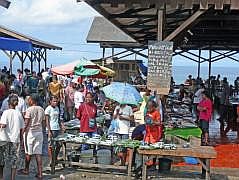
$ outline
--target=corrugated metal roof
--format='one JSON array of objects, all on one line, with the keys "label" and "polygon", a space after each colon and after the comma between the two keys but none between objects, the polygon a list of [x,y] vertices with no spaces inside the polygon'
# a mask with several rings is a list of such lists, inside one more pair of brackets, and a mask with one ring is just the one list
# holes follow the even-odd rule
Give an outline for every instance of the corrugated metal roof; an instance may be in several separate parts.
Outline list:
[{"label": "corrugated metal roof", "polygon": [[87,37],[87,42],[101,43],[102,42],[113,43],[117,42],[118,43],[136,43],[136,41],[121,30],[113,24],[103,17],[95,17],[93,21]]},{"label": "corrugated metal roof", "polygon": [[38,39],[25,35],[10,29],[0,25],[0,36],[4,37],[13,38],[26,41],[30,41],[33,45],[33,47],[43,48],[57,50],[62,50],[62,48],[58,46],[53,45]]}]

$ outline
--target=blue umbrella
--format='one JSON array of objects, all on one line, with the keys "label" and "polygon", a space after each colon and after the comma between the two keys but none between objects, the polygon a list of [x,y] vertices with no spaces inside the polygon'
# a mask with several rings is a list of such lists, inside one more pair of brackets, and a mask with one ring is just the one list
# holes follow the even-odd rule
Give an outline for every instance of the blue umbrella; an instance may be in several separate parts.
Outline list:
[{"label": "blue umbrella", "polygon": [[116,101],[121,104],[128,104],[137,105],[142,99],[141,95],[140,94],[136,89],[135,87],[127,83],[114,82],[109,85],[102,88],[103,92],[104,92],[106,97],[115,101]]}]

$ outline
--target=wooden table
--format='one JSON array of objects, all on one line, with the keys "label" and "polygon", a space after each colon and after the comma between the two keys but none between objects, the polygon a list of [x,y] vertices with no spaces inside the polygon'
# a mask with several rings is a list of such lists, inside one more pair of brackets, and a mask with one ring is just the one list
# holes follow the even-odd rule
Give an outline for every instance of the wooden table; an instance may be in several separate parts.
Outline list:
[{"label": "wooden table", "polygon": [[200,147],[188,148],[178,148],[175,150],[155,149],[157,150],[142,150],[138,149],[138,153],[142,155],[143,156],[142,173],[142,180],[146,180],[147,176],[147,167],[146,163],[149,159],[153,157],[157,157],[157,158],[166,156],[179,157],[193,157],[197,158],[197,159],[202,166],[202,173],[205,174],[206,172],[206,179],[210,180],[210,160],[216,158],[217,154],[213,147],[207,146],[198,146]]},{"label": "wooden table", "polygon": [[[95,158],[97,158],[96,154],[96,146],[107,146],[105,145],[99,145],[91,144],[84,142],[85,143],[66,141],[55,141],[55,143],[57,142],[61,142],[63,146],[63,160],[59,161],[56,162],[63,165],[63,167],[67,164],[71,166],[71,165],[78,166],[84,168],[93,168],[110,169],[121,170],[125,170],[127,174],[127,179],[130,180],[131,178],[132,173],[133,155],[135,151],[136,153],[135,149],[129,148],[127,148],[128,154],[129,155],[128,160],[128,165],[124,166],[115,165],[111,165],[97,164],[97,159],[96,159],[95,163],[90,163],[74,162],[70,161],[72,160],[67,159],[67,152],[69,152],[69,149],[67,149],[67,144],[87,144],[95,147],[93,149]],[[57,146],[54,146],[53,149],[52,161],[51,170],[51,174],[55,174],[55,172],[56,158],[53,157],[57,156],[55,154],[55,147]],[[108,146],[108,148],[111,148],[111,157],[112,155],[114,146]]]}]

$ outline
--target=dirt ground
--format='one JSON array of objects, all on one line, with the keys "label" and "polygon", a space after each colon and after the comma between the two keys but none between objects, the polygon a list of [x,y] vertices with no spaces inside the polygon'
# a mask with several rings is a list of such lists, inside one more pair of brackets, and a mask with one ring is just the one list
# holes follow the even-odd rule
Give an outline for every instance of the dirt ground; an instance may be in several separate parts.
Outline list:
[{"label": "dirt ground", "polygon": [[[49,161],[47,157],[43,157],[44,179],[59,180],[62,174],[66,180],[124,180],[128,179],[124,172],[115,171],[99,169],[97,170],[88,169],[88,170],[84,169],[74,168],[69,167],[63,168],[60,164],[56,168],[56,172],[53,176],[50,172]],[[172,167],[171,171],[167,173],[158,173],[158,171],[148,171],[148,179],[157,180],[155,179],[170,180],[185,180],[200,179],[200,175],[201,167],[194,167],[188,166],[190,167]],[[212,180],[239,180],[239,169],[212,168]],[[32,160],[30,167],[30,174],[27,176],[17,175],[16,180],[31,180],[36,179],[35,176],[37,172],[36,167],[35,159]],[[10,175],[10,171],[7,166],[4,170],[5,177],[4,180],[9,180]],[[24,168],[24,161],[22,160],[18,168]],[[134,176],[130,179],[140,179],[140,177],[136,177]]]}]

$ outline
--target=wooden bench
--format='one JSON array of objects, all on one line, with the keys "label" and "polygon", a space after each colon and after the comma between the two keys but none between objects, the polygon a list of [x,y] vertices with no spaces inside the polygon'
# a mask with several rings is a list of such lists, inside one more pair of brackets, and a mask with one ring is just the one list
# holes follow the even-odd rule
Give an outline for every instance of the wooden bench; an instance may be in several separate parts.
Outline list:
[{"label": "wooden bench", "polygon": [[179,157],[195,157],[202,166],[202,173],[205,174],[206,172],[206,179],[209,180],[210,180],[210,160],[216,158],[217,154],[213,147],[207,146],[200,146],[198,147],[182,148],[178,148],[175,150],[155,149],[157,150],[142,150],[138,149],[138,153],[143,156],[142,171],[142,180],[146,180],[147,176],[147,167],[146,162],[152,158],[153,157],[157,157],[157,158],[166,156]]}]

